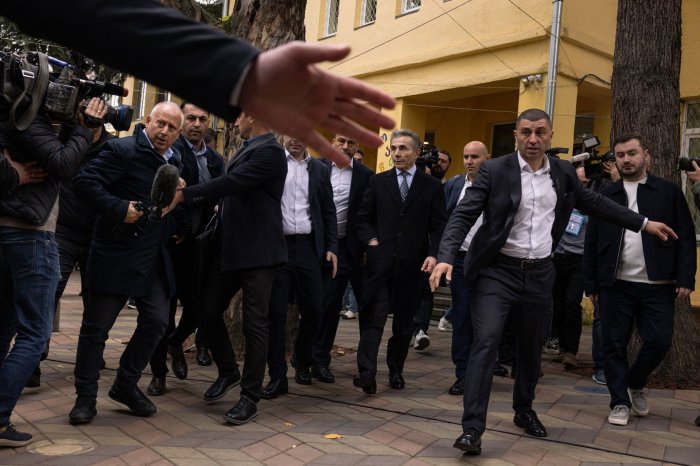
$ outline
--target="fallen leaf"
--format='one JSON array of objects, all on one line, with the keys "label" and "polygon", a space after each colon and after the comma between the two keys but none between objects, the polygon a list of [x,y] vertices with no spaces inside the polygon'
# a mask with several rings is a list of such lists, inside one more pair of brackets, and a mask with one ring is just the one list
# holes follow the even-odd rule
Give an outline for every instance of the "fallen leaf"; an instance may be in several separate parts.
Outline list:
[{"label": "fallen leaf", "polygon": [[324,438],[331,439],[338,439],[346,437],[344,435],[334,434],[327,434],[329,435],[325,435]]},{"label": "fallen leaf", "polygon": [[293,446],[292,448],[296,448],[298,446],[294,445]]},{"label": "fallen leaf", "polygon": [[56,366],[59,368],[63,368],[63,366],[61,365]]},{"label": "fallen leaf", "polygon": [[292,426],[292,424],[290,423],[284,423],[285,426]]}]

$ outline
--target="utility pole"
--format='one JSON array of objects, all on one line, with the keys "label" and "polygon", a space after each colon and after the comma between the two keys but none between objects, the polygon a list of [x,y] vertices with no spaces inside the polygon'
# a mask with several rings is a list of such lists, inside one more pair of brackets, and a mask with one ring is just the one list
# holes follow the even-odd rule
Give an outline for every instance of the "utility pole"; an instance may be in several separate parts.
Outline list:
[{"label": "utility pole", "polygon": [[554,118],[554,111],[556,91],[557,73],[558,58],[559,53],[562,11],[562,6],[563,0],[553,0],[553,11],[550,38],[549,63],[548,68],[546,94],[545,111],[553,122]]}]

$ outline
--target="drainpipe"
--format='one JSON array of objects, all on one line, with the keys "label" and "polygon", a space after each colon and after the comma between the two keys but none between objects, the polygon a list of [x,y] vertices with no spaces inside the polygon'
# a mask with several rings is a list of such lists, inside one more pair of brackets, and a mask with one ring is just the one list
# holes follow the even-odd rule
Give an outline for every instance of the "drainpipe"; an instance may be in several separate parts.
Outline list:
[{"label": "drainpipe", "polygon": [[560,41],[562,6],[563,0],[553,0],[553,12],[550,39],[549,61],[548,70],[548,77],[546,93],[545,112],[549,115],[551,120],[554,121],[554,111],[556,91],[557,73],[557,69]]},{"label": "drainpipe", "polygon": [[224,18],[229,15],[228,9],[229,11],[229,0],[223,0],[223,5],[222,16],[220,17]]}]

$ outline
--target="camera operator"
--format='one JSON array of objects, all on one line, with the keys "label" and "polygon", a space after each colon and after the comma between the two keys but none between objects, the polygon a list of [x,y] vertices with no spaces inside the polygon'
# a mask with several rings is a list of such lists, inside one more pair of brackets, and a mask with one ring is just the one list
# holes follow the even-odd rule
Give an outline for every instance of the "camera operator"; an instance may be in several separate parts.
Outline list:
[{"label": "camera operator", "polygon": [[451,165],[452,161],[451,155],[447,151],[443,150],[439,150],[438,155],[438,159],[427,167],[429,171],[428,173],[437,178],[440,179],[443,186],[446,184],[446,180],[445,176]]},{"label": "camera operator", "polygon": [[[86,288],[90,290],[89,301],[84,311],[76,355],[75,380],[77,398],[69,416],[71,424],[89,423],[96,414],[96,397],[98,389],[99,372],[106,340],[113,324],[130,296],[135,297],[138,313],[137,326],[122,356],[113,386],[109,392],[109,397],[142,415],[155,414],[156,408],[136,385],[153,352],[166,330],[171,298],[175,293],[174,276],[166,245],[176,232],[181,237],[191,234],[191,223],[186,212],[181,209],[159,220],[136,209],[138,202],[151,206],[151,192],[157,170],[165,164],[180,166],[179,155],[171,147],[181,132],[183,116],[178,106],[170,101],[155,105],[145,124],[136,125],[132,137],[109,140],[99,155],[87,165],[74,181],[74,188],[79,197],[98,212],[87,267]],[[116,233],[127,224],[123,234]]]},{"label": "camera operator", "polygon": [[[8,421],[20,394],[40,358],[51,332],[54,308],[53,299],[60,276],[58,251],[55,236],[60,181],[68,181],[73,177],[85,157],[94,135],[85,125],[84,116],[76,111],[79,125],[64,144],[57,138],[48,115],[41,110],[24,131],[11,130],[9,110],[4,109],[0,114],[0,147],[7,148],[5,154],[11,156],[13,161],[19,164],[34,162],[48,174],[42,183],[26,184],[15,189],[8,198],[0,202],[0,310],[0,360],[5,360],[0,372],[0,440],[6,446],[21,446],[31,442],[32,435],[17,432]],[[95,98],[85,113],[91,117],[102,118],[106,106]],[[13,336],[16,340],[12,351],[8,353]]]}]

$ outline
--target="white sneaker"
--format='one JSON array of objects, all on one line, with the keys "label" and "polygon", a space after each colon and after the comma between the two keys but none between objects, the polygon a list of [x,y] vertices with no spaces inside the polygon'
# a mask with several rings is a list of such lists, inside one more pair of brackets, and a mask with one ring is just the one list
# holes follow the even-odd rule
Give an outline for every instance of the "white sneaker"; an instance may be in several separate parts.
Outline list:
[{"label": "white sneaker", "polygon": [[646,393],[642,390],[636,390],[628,388],[627,392],[631,402],[632,408],[635,414],[640,416],[644,416],[649,413],[649,409],[648,404],[646,397]]},{"label": "white sneaker", "polygon": [[340,314],[340,316],[344,316],[346,312],[346,309],[341,309]]},{"label": "white sneaker", "polygon": [[438,325],[438,330],[442,332],[444,332],[447,330],[447,326],[448,322],[444,317],[441,317],[441,318]]},{"label": "white sneaker", "polygon": [[613,425],[623,425],[621,426],[627,425],[629,417],[629,408],[623,405],[616,405],[611,413],[608,418],[608,422]]},{"label": "white sneaker", "polygon": [[428,335],[422,330],[421,329],[417,335],[416,334],[414,348],[418,350],[422,350],[426,348],[430,345],[430,339]]},{"label": "white sneaker", "polygon": [[357,315],[358,314],[352,311],[347,311],[343,317],[343,319],[347,320],[351,319],[355,319]]}]

